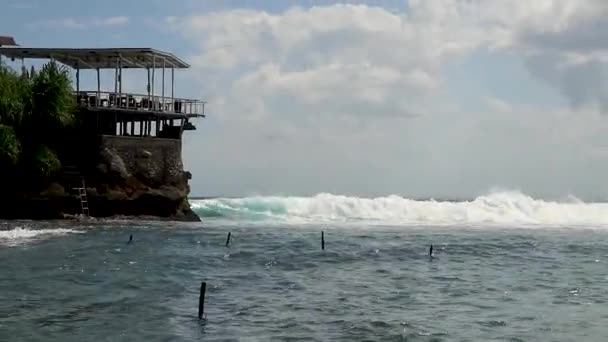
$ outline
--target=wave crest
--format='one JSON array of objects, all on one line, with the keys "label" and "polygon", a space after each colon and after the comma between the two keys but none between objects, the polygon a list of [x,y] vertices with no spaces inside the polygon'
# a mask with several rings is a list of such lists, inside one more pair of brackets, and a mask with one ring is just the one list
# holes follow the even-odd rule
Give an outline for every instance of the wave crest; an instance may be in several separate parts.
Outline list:
[{"label": "wave crest", "polygon": [[76,233],[82,233],[81,231],[69,229],[62,228],[50,229],[32,229],[21,227],[14,227],[16,228],[5,230],[0,230],[0,245],[13,246],[31,241],[53,236],[58,236]]},{"label": "wave crest", "polygon": [[324,193],[311,197],[280,197],[276,196],[239,198],[234,199],[222,198],[191,201],[193,210],[203,218],[225,218],[237,220],[273,220],[307,222],[329,222],[370,221],[391,224],[426,224],[430,225],[463,224],[486,224],[490,223],[503,224],[566,225],[608,225],[608,203],[585,203],[570,195],[565,201],[547,201],[535,199],[519,191],[501,191],[478,197],[471,201],[460,201],[412,200],[395,195],[373,198],[364,198],[335,195]]}]

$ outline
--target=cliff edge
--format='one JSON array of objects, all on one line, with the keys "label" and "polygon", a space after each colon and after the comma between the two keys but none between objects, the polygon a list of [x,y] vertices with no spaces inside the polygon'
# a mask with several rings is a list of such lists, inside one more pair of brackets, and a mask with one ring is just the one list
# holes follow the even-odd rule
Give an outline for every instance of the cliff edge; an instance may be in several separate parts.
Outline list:
[{"label": "cliff edge", "polygon": [[83,179],[86,188],[90,216],[99,218],[125,217],[130,218],[163,219],[181,221],[201,221],[191,209],[188,201],[190,173],[182,169],[181,140],[117,136],[101,136],[97,145],[97,155],[92,150],[81,162],[80,166],[65,166],[62,175],[39,186],[37,191],[0,195],[0,218],[9,219],[59,219],[81,214],[82,210],[77,188],[82,187]]}]

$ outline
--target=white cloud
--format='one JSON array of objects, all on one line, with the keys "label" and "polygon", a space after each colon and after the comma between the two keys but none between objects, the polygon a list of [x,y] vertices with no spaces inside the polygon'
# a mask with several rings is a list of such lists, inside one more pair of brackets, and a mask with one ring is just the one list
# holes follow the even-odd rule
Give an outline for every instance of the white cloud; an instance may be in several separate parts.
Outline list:
[{"label": "white cloud", "polygon": [[112,17],[95,18],[87,17],[72,17],[48,20],[43,22],[39,22],[33,25],[38,28],[51,28],[74,29],[85,29],[105,27],[115,27],[127,25],[129,22],[129,18],[124,16],[116,16]]},{"label": "white cloud", "polygon": [[[608,109],[608,78],[605,72],[608,41],[604,36],[608,25],[608,1],[547,0],[531,1],[475,0],[410,0],[408,11],[400,14],[376,7],[344,5],[293,9],[276,14],[250,10],[223,11],[166,20],[168,25],[198,47],[191,58],[210,109],[211,121],[199,123],[200,132],[186,148],[198,192],[240,194],[244,191],[277,192],[309,192],[328,191],[372,194],[395,192],[426,196],[471,195],[497,185],[518,187],[545,194],[575,193],[597,197],[608,189],[598,185],[596,178],[608,171],[608,160],[601,159],[608,143],[603,133],[608,126],[596,109]],[[451,92],[445,69],[453,60],[467,58],[482,48],[522,60],[531,74],[562,93],[574,106],[566,109],[557,105],[540,107],[479,94],[478,103],[464,103]]]}]

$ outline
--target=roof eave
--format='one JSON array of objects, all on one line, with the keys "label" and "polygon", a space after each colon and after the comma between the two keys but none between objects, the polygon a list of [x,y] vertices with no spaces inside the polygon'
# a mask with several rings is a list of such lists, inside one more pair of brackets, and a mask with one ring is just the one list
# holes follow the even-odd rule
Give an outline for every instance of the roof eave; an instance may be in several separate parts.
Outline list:
[{"label": "roof eave", "polygon": [[142,69],[162,66],[150,61],[157,57],[160,59],[165,59],[166,66],[181,69],[191,68],[189,64],[171,53],[149,48],[113,48],[85,49],[44,48],[0,47],[0,54],[9,58],[24,59],[54,59],[59,62],[75,69],[114,69],[116,66],[115,61],[117,57],[122,57],[122,67],[130,69]]}]

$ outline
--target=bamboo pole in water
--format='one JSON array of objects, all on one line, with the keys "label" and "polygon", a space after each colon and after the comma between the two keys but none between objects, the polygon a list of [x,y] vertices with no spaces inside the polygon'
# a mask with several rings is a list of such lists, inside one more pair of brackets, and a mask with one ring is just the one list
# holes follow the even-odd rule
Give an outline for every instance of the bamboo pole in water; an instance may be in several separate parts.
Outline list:
[{"label": "bamboo pole in water", "polygon": [[199,302],[199,306],[198,315],[199,319],[202,319],[203,318],[204,310],[204,303],[206,288],[206,282],[202,282],[201,284]]}]

